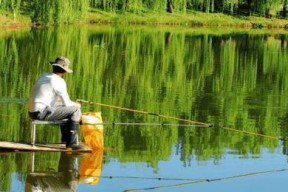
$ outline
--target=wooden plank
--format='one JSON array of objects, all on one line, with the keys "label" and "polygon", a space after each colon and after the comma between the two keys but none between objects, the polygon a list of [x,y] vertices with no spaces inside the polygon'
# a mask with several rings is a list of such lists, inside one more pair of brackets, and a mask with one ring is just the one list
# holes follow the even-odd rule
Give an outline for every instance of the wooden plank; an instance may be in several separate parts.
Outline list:
[{"label": "wooden plank", "polygon": [[[4,150],[21,151],[43,151],[50,152],[48,151],[55,152],[60,151],[58,152],[65,151],[71,151],[71,149],[67,149],[65,146],[65,144],[35,144],[34,146],[30,144],[24,143],[18,143],[12,142],[0,141],[0,150]],[[74,151],[81,152],[91,152],[92,150],[87,145],[83,144],[81,144],[83,147],[83,149],[76,150]]]}]

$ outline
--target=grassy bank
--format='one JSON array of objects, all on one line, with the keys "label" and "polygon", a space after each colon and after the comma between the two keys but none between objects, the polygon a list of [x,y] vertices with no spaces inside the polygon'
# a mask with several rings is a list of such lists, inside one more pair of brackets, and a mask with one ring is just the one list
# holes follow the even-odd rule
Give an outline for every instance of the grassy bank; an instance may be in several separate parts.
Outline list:
[{"label": "grassy bank", "polygon": [[[209,27],[218,27],[249,28],[255,28],[278,29],[283,29],[288,28],[288,19],[280,19],[272,18],[270,19],[262,17],[249,17],[239,16],[235,17],[227,15],[220,13],[214,13],[206,14],[202,12],[198,12],[194,11],[186,14],[181,14],[173,13],[175,14],[163,13],[162,14],[156,13],[147,13],[142,15],[129,13],[119,14],[93,9],[94,10],[90,10],[86,18],[78,22],[80,23],[101,24],[118,24],[141,25],[175,25],[191,27],[198,27],[202,26]],[[27,27],[31,27],[31,21],[29,16],[25,16],[21,15],[14,17],[11,13],[5,12],[0,12],[0,28],[9,29],[14,29]]]},{"label": "grassy bank", "polygon": [[195,12],[197,11],[190,12],[184,15],[182,14],[170,14],[168,13],[158,14],[149,13],[141,15],[130,14],[128,13],[123,14],[109,13],[97,10],[91,10],[88,15],[88,22],[93,23],[116,23],[129,24],[152,25],[156,24],[161,25],[178,25],[192,27],[198,26],[215,27],[230,27],[241,28],[245,27],[250,28],[288,28],[288,19],[281,19],[271,18],[271,19],[260,17],[249,17],[239,16],[235,17],[227,15],[220,13],[214,13],[206,14],[202,12]]},{"label": "grassy bank", "polygon": [[3,11],[0,11],[0,28],[2,29],[11,30],[19,28],[23,28],[28,27],[31,25],[31,21],[29,16],[17,15],[14,17],[15,16],[11,13]]}]

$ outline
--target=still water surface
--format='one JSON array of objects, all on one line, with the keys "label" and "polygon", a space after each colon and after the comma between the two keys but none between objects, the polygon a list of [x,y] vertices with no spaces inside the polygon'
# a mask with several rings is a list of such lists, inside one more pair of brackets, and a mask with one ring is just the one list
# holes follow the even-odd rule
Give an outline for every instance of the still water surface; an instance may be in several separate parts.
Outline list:
[{"label": "still water surface", "polygon": [[[103,135],[106,149],[88,154],[0,152],[0,191],[31,191],[34,186],[40,186],[59,191],[75,189],[79,191],[212,191],[279,191],[284,189],[288,174],[287,160],[288,102],[288,37],[287,33],[264,33],[260,31],[236,31],[224,33],[216,30],[117,26],[80,26],[38,29],[28,31],[0,33],[0,74],[0,137],[0,141],[29,142],[30,127],[26,104],[31,87],[40,74],[51,69],[48,63],[59,55],[66,55],[71,61],[74,73],[65,77],[71,98],[75,100],[79,98],[95,102],[139,110],[145,113],[138,113],[92,104],[82,104],[82,111],[101,111],[104,122],[141,123],[161,123],[174,124],[169,126],[147,125],[105,125]],[[37,143],[60,142],[59,130],[46,126],[37,130]],[[174,117],[213,125],[213,127],[193,126],[179,126],[190,123],[172,119]],[[82,167],[86,168],[85,176],[80,174]],[[163,116],[149,115],[154,112]]]}]

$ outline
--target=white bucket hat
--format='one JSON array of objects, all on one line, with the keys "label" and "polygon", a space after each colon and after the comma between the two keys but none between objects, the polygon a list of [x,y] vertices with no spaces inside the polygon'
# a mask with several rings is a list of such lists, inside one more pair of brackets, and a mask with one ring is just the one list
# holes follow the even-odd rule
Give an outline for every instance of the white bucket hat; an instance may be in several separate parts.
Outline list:
[{"label": "white bucket hat", "polygon": [[69,59],[61,56],[60,56],[56,58],[55,61],[50,62],[51,65],[53,66],[57,66],[61,68],[67,72],[67,73],[71,73],[73,72],[69,67],[70,63]]}]

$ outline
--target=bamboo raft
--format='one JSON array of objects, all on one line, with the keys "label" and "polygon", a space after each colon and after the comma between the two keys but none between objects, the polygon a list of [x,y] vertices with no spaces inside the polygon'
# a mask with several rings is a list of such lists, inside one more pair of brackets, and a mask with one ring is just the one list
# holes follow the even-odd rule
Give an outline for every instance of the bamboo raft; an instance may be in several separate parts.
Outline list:
[{"label": "bamboo raft", "polygon": [[[53,152],[58,152],[73,151],[70,149],[65,147],[65,144],[37,144],[33,145],[25,143],[19,143],[3,141],[0,141],[0,152],[1,150],[12,151],[34,151]],[[74,151],[81,152],[92,152],[92,149],[86,145],[85,144],[81,144],[83,147],[83,149],[76,150]]]}]

